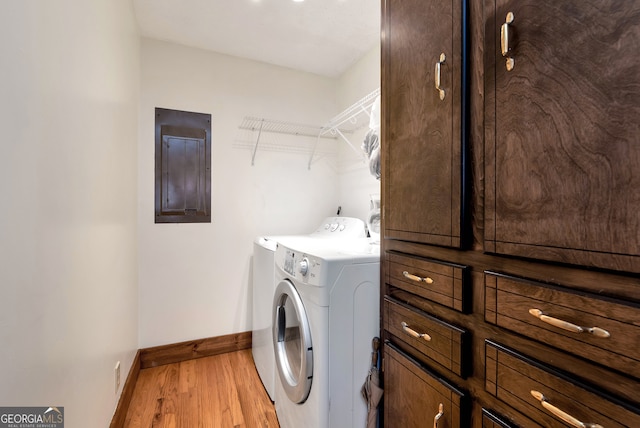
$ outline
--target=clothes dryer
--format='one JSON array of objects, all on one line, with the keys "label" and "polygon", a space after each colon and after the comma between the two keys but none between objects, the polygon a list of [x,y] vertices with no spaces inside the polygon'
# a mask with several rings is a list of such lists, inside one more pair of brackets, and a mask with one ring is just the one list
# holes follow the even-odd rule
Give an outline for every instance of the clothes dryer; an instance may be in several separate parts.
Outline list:
[{"label": "clothes dryer", "polygon": [[315,231],[307,235],[291,236],[261,236],[254,239],[253,253],[252,276],[253,295],[252,312],[253,317],[252,328],[252,352],[257,371],[271,400],[275,402],[275,360],[272,342],[272,322],[271,305],[275,289],[274,255],[278,241],[285,238],[307,240],[311,239],[328,240],[339,240],[366,237],[366,224],[358,218],[334,216],[325,218]]},{"label": "clothes dryer", "polygon": [[273,303],[273,343],[276,359],[276,395],[275,406],[281,428],[298,428],[302,426],[316,428],[336,428],[366,426],[367,406],[359,391],[367,376],[371,360],[371,339],[379,335],[380,246],[369,239],[344,240],[338,245],[328,242],[293,239],[280,240],[275,255],[277,285]]}]

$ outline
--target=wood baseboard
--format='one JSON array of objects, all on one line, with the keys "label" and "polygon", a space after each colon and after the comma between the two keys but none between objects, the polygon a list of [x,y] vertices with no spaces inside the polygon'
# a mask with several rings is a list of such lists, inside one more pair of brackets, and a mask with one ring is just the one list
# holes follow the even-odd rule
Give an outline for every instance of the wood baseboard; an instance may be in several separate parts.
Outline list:
[{"label": "wood baseboard", "polygon": [[138,350],[134,358],[128,374],[112,420],[109,428],[123,428],[127,414],[141,367],[140,359],[141,351]]},{"label": "wood baseboard", "polygon": [[188,360],[251,348],[252,331],[221,336],[182,342],[173,344],[141,349],[141,369],[167,364],[175,363]]},{"label": "wood baseboard", "polygon": [[233,334],[189,341],[172,344],[140,349],[137,352],[128,375],[119,401],[109,428],[123,428],[140,370],[142,369],[194,359],[252,348],[252,331]]}]

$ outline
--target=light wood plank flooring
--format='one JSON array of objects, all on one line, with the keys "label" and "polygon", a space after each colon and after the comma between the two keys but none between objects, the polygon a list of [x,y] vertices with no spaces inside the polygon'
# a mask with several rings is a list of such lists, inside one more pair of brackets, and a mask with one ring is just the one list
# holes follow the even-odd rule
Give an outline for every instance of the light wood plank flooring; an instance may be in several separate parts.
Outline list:
[{"label": "light wood plank flooring", "polygon": [[124,426],[126,428],[270,428],[279,427],[274,407],[265,391],[255,368],[250,349],[196,359],[141,370],[137,381]]}]

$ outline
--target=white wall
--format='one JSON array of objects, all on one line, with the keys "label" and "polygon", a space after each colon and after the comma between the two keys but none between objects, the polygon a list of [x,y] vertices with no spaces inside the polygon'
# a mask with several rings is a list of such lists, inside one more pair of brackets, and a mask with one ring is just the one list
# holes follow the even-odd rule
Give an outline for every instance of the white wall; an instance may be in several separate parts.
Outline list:
[{"label": "white wall", "polygon": [[[346,216],[357,217],[366,221],[370,209],[369,194],[380,194],[380,183],[369,171],[368,163],[363,161],[362,154],[357,154],[346,142],[340,145],[339,158],[339,201],[342,208],[342,214]],[[380,45],[376,44],[365,56],[340,77],[337,83],[337,90],[338,102],[342,109],[349,107],[362,98],[380,87]],[[355,149],[360,149],[365,136],[369,129],[368,124],[364,127],[348,137]]]},{"label": "white wall", "polygon": [[[304,73],[151,40],[139,44],[129,0],[34,0],[5,3],[0,19],[0,69],[0,127],[3,131],[0,161],[0,290],[0,405],[64,406],[68,426],[105,426],[109,421],[121,390],[114,392],[113,365],[120,360],[123,383],[137,348],[251,330],[250,263],[253,239],[256,235],[310,232],[341,203],[344,215],[366,216],[366,209],[348,195],[363,186],[368,194],[370,184],[352,186],[347,177],[353,173],[337,156],[346,149],[340,143],[323,141],[311,169],[306,168],[313,138],[264,134],[253,167],[250,153],[257,133],[237,129],[244,115],[320,125],[376,86],[369,77],[379,80],[379,71],[366,65],[376,54],[371,54],[338,81]],[[212,224],[153,225],[153,108],[158,106],[213,114]]]},{"label": "white wall", "polygon": [[137,348],[137,329],[136,167],[137,124],[139,80],[139,41],[129,0],[34,0],[3,2],[0,18],[0,127],[2,131],[0,165],[0,335],[0,406],[65,406],[66,427],[107,427],[120,392],[115,392],[113,368],[118,359],[122,364],[122,384]]},{"label": "white wall", "polygon": [[[255,165],[251,167],[251,150],[258,133],[237,129],[245,115],[302,123],[321,125],[336,113],[335,80],[292,70],[154,40],[143,39],[138,177],[139,201],[139,344],[141,348],[199,338],[217,336],[251,330],[250,264],[254,238],[259,235],[308,233],[314,230],[324,217],[335,214],[337,203],[337,167],[335,143],[322,142],[326,154],[307,168],[309,146],[316,138],[263,134],[255,160]],[[154,107],[212,113],[212,222],[208,224],[154,224]]]}]

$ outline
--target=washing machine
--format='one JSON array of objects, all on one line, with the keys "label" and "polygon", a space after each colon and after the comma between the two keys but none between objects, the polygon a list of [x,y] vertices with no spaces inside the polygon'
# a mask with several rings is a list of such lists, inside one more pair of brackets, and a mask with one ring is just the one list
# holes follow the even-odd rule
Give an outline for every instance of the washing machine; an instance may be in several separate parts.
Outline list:
[{"label": "washing machine", "polygon": [[276,360],[275,406],[281,428],[297,428],[301,427],[326,428],[360,427],[366,425],[367,405],[360,392],[371,364],[371,340],[379,334],[380,246],[369,239],[344,240],[337,246],[327,242],[282,239],[278,244],[275,255],[276,290],[273,301],[273,344]]},{"label": "washing machine", "polygon": [[253,298],[252,313],[253,317],[252,330],[252,352],[257,371],[271,400],[275,402],[275,360],[272,342],[272,320],[271,305],[275,289],[275,283],[274,256],[278,240],[286,238],[305,240],[311,239],[328,240],[340,240],[366,237],[366,227],[363,221],[357,218],[336,216],[325,218],[315,231],[307,235],[291,236],[262,236],[254,239],[252,273]]}]

